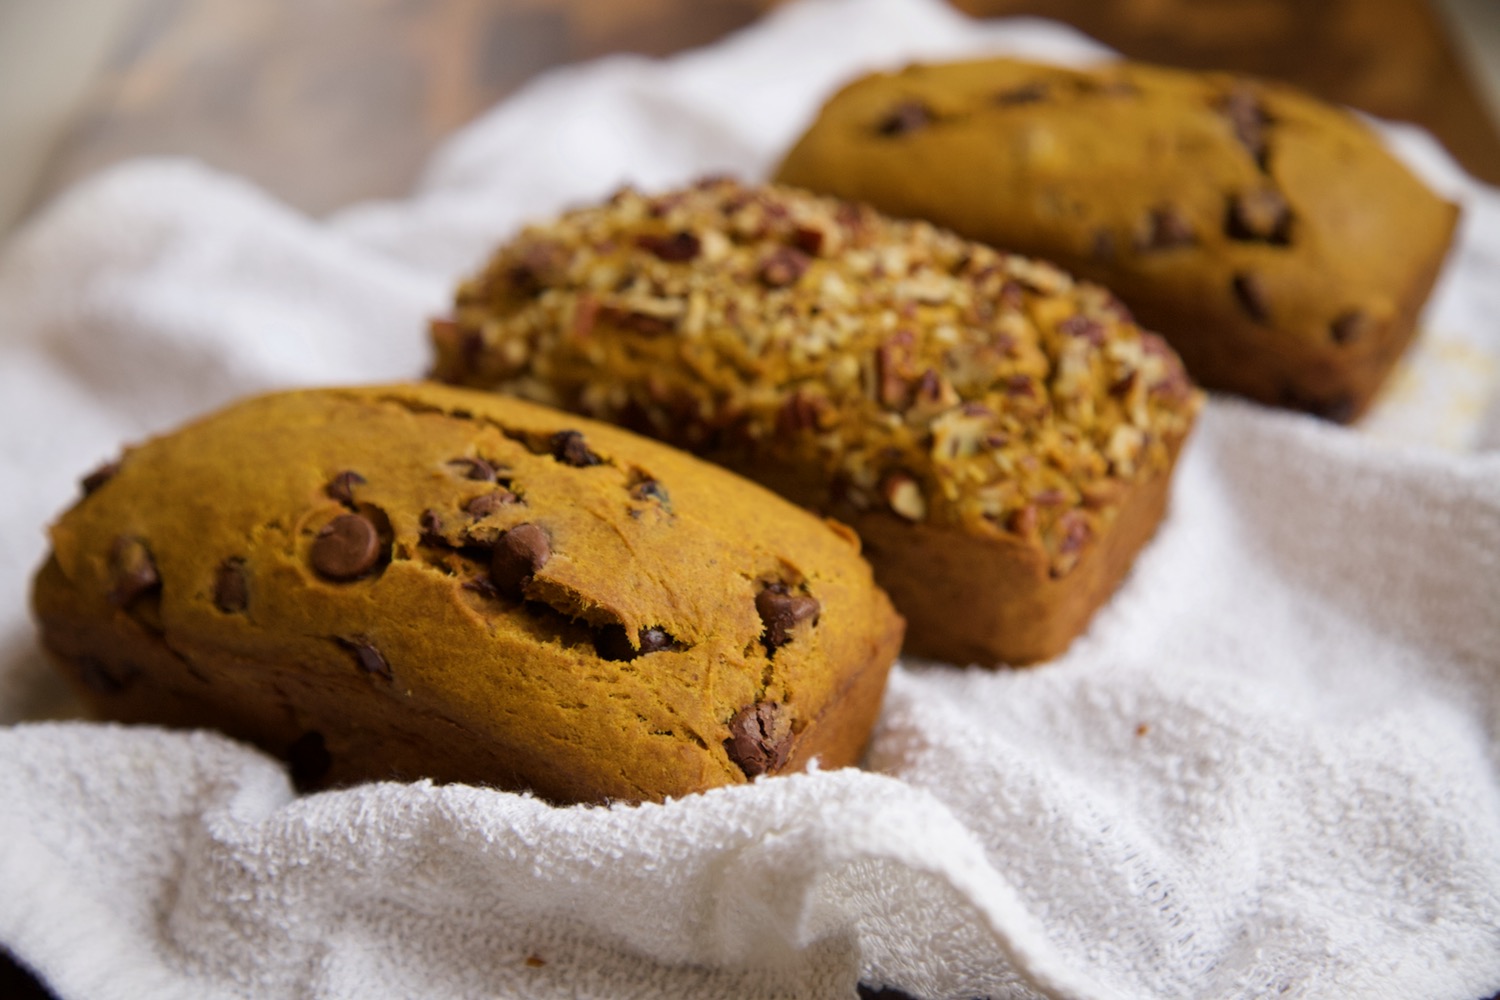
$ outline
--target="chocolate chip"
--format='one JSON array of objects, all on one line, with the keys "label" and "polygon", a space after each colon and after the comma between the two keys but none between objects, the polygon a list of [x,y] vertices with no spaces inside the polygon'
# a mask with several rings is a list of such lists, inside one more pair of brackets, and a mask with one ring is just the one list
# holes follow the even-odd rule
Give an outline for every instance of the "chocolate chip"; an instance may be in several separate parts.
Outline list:
[{"label": "chocolate chip", "polygon": [[666,506],[670,506],[670,496],[665,487],[657,480],[648,478],[632,486],[629,492],[632,498],[641,501],[651,500]]},{"label": "chocolate chip", "polygon": [[1270,320],[1266,294],[1262,281],[1257,275],[1247,272],[1235,273],[1232,279],[1232,291],[1236,301],[1250,318],[1261,323],[1266,323]]},{"label": "chocolate chip", "polygon": [[150,551],[141,539],[123,535],[116,538],[112,546],[110,557],[112,584],[110,599],[117,607],[126,607],[145,594],[160,587],[161,582]]},{"label": "chocolate chip", "polygon": [[519,596],[525,583],[545,566],[551,555],[550,543],[544,530],[533,523],[523,523],[504,532],[497,541],[492,553],[490,575],[491,580],[500,591],[511,596]]},{"label": "chocolate chip", "polygon": [[466,457],[449,460],[446,464],[457,472],[474,481],[493,482],[497,480],[497,468],[491,463],[482,458],[475,457],[471,458]]},{"label": "chocolate chip", "polygon": [[1000,92],[995,97],[995,103],[1001,106],[1015,106],[1040,102],[1046,99],[1049,93],[1048,85],[1044,82],[1036,81]]},{"label": "chocolate chip", "polygon": [[311,731],[304,734],[291,744],[286,753],[291,778],[296,788],[306,791],[318,787],[326,776],[332,764],[332,759],[327,749],[322,734],[315,731]]},{"label": "chocolate chip", "polygon": [[345,470],[336,474],[325,486],[325,493],[332,499],[345,504],[352,504],[354,499],[353,492],[355,486],[362,485],[367,481],[362,475],[352,470]]},{"label": "chocolate chip", "polygon": [[876,130],[879,134],[890,137],[900,136],[924,128],[935,120],[934,114],[926,104],[919,100],[911,99],[897,104],[877,126]]},{"label": "chocolate chip", "polygon": [[1355,309],[1344,312],[1332,321],[1329,328],[1330,336],[1334,343],[1341,345],[1353,343],[1366,337],[1374,327],[1368,315],[1361,310]]},{"label": "chocolate chip", "polygon": [[509,490],[501,488],[472,498],[464,506],[464,510],[475,518],[482,518],[494,513],[504,507],[518,502],[517,496]]},{"label": "chocolate chip", "polygon": [[671,635],[659,627],[647,627],[640,629],[637,636],[638,648],[631,646],[623,625],[611,624],[595,630],[594,643],[596,651],[602,659],[614,662],[628,662],[640,656],[672,648],[675,642]]},{"label": "chocolate chip", "polygon": [[674,642],[673,637],[662,629],[655,627],[647,627],[641,629],[638,635],[640,650],[642,655],[671,648]]},{"label": "chocolate chip", "polygon": [[768,650],[774,650],[786,644],[792,638],[790,631],[794,626],[817,615],[821,609],[820,602],[809,596],[790,593],[785,585],[777,583],[769,586],[758,594],[755,601],[757,611],[764,625],[763,640]]},{"label": "chocolate chip", "polygon": [[553,435],[551,439],[552,454],[555,459],[573,467],[587,467],[601,464],[602,460],[587,447],[583,434],[575,430],[563,430]]},{"label": "chocolate chip", "polygon": [[238,557],[232,557],[225,560],[218,568],[215,578],[213,600],[217,609],[225,613],[236,613],[245,610],[248,605],[248,588],[244,568],[245,559]]},{"label": "chocolate chip", "polygon": [[352,653],[359,667],[364,671],[381,677],[386,680],[393,680],[393,675],[390,665],[382,653],[366,637],[357,636],[349,638],[336,638],[337,643]]},{"label": "chocolate chip", "polygon": [[422,543],[437,546],[451,546],[446,537],[446,525],[443,518],[436,510],[426,509],[419,516],[419,536]]},{"label": "chocolate chip", "polygon": [[1331,396],[1322,396],[1306,393],[1292,386],[1283,385],[1279,393],[1279,400],[1283,406],[1338,423],[1346,423],[1353,418],[1355,411],[1355,402],[1352,396],[1345,393],[1338,393]]},{"label": "chocolate chip", "polygon": [[121,463],[117,461],[110,461],[100,466],[82,478],[80,485],[84,496],[90,495],[115,476],[121,470]]},{"label": "chocolate chip", "polygon": [[324,577],[337,581],[349,581],[365,575],[375,568],[381,556],[381,542],[377,527],[363,514],[349,513],[335,518],[321,529],[311,547],[310,560],[315,570]]},{"label": "chocolate chip", "polygon": [[761,262],[758,273],[760,280],[770,288],[779,288],[791,285],[800,279],[809,266],[810,259],[807,255],[792,247],[782,246],[776,248]]},{"label": "chocolate chip", "polygon": [[665,262],[684,262],[694,260],[701,250],[701,242],[698,237],[688,231],[680,231],[670,236],[648,234],[637,237],[636,244]]},{"label": "chocolate chip", "polygon": [[1290,205],[1279,192],[1271,188],[1261,188],[1233,196],[1229,199],[1225,222],[1226,234],[1234,239],[1285,245],[1289,243],[1292,217]]},{"label": "chocolate chip", "polygon": [[1222,101],[1220,108],[1229,121],[1237,140],[1250,154],[1260,168],[1266,170],[1268,163],[1268,149],[1266,137],[1266,127],[1272,120],[1255,94],[1247,85],[1241,84],[1229,93]]},{"label": "chocolate chip", "polygon": [[1190,221],[1175,206],[1163,205],[1152,209],[1147,217],[1144,229],[1137,241],[1137,248],[1144,251],[1161,250],[1190,245],[1196,242],[1196,235]]},{"label": "chocolate chip", "polygon": [[730,736],[724,742],[726,753],[748,778],[776,771],[784,765],[791,749],[791,726],[787,711],[780,703],[760,702],[742,709],[733,716],[728,725]]}]

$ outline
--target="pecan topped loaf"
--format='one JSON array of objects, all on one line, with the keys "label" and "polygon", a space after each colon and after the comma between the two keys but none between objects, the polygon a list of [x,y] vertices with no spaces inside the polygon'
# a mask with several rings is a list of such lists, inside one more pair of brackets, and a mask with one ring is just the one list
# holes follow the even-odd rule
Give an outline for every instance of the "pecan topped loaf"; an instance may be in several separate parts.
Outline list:
[{"label": "pecan topped loaf", "polygon": [[1458,211],[1429,190],[1354,116],[1283,85],[1223,74],[1196,73],[1125,63],[1078,70],[1008,59],[987,59],[873,74],[853,82],[831,98],[779,168],[778,180],[836,196],[863,200],[890,214],[927,219],[974,239],[1054,261],[1080,277],[1104,283],[1124,300],[1145,325],[1167,337],[1199,384],[1344,422],[1363,412],[1415,332],[1417,316],[1440,269]]},{"label": "pecan topped loaf", "polygon": [[908,649],[953,661],[1028,663],[1060,653],[1115,585],[1160,516],[1172,463],[1202,401],[1170,348],[1137,327],[1113,295],[1044,263],[992,250],[926,224],[890,221],[866,207],[793,190],[714,179],[651,198],[630,190],[521,233],[459,290],[454,315],[433,323],[438,379],[513,393],[620,423],[708,456],[801,502],[856,526],[880,581],[909,620]]},{"label": "pecan topped loaf", "polygon": [[858,553],[857,539],[752,483],[651,440],[517,400],[427,385],[301,391],[246,401],[135,449],[85,482],[86,495],[53,526],[53,555],[37,576],[33,597],[45,648],[100,716],[127,721],[216,727],[290,758],[295,775],[311,786],[367,779],[425,777],[531,790],[552,801],[657,800],[802,767],[816,755],[825,769],[856,763],[869,734],[903,626]]}]

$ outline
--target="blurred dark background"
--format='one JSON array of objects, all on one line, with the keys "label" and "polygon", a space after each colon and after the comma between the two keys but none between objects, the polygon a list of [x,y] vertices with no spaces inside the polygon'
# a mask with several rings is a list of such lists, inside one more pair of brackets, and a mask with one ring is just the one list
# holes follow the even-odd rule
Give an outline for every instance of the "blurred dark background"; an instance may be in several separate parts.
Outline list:
[{"label": "blurred dark background", "polygon": [[[69,183],[111,162],[142,153],[185,153],[251,178],[282,198],[313,213],[363,198],[397,196],[407,191],[429,150],[445,136],[544,68],[620,51],[660,55],[707,43],[749,23],[783,0],[117,0],[0,0],[0,135],[7,153],[0,165],[0,228]],[[1432,131],[1474,176],[1500,185],[1500,2],[1492,0],[950,0],[973,16],[1040,15],[1065,21],[1132,57],[1193,68],[1222,68],[1275,77],[1380,116],[1420,123]]]}]

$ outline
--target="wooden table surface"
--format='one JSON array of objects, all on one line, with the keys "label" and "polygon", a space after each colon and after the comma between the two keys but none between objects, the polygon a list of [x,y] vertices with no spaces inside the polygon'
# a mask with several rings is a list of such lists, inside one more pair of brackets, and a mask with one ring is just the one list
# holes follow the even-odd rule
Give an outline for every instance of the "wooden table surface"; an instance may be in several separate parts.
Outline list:
[{"label": "wooden table surface", "polygon": [[[781,0],[323,0],[145,0],[78,117],[55,153],[36,202],[109,163],[141,154],[183,154],[249,177],[274,194],[308,211],[323,212],[362,198],[400,196],[409,188],[429,151],[445,136],[546,68],[620,51],[662,55],[707,43],[752,22]],[[1229,69],[1284,79],[1332,101],[1428,127],[1474,176],[1500,185],[1500,136],[1438,15],[1422,0],[951,0],[972,16],[1041,15],[1067,22],[1131,57],[1193,68]],[[0,996],[42,998],[47,992],[0,953]]]},{"label": "wooden table surface", "polygon": [[[324,212],[362,198],[400,196],[408,190],[434,144],[545,68],[621,51],[660,55],[707,43],[751,22],[784,0],[326,0],[142,0],[142,8],[50,164],[39,199],[110,162],[145,153],[185,154],[249,177],[283,199],[310,212]],[[1222,68],[1281,78],[1321,96],[1389,118],[1418,122],[1432,131],[1473,175],[1500,185],[1500,135],[1428,0],[952,0],[973,16],[1042,15],[1067,22],[1132,57],[1195,68]]]}]

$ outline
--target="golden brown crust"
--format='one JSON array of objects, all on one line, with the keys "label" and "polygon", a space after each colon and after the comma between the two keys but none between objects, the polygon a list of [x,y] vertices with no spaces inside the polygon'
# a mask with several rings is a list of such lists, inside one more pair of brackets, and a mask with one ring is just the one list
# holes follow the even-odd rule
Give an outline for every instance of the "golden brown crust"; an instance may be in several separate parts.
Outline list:
[{"label": "golden brown crust", "polygon": [[905,68],[855,81],[831,100],[779,168],[778,180],[870,203],[893,215],[925,218],[996,246],[1044,257],[1114,290],[1146,325],[1168,337],[1198,383],[1346,422],[1361,414],[1409,340],[1451,238],[1458,210],[1429,192],[1355,117],[1281,85],[1218,74],[1198,74],[1123,63],[1082,71],[1004,59]]},{"label": "golden brown crust", "polygon": [[[216,727],[287,756],[310,784],[418,776],[530,790],[554,801],[660,800],[820,760],[824,768],[854,764],[873,724],[886,673],[901,644],[902,625],[849,536],[747,481],[624,431],[514,400],[434,385],[293,392],[249,400],[132,451],[52,528],[54,553],[37,577],[33,597],[45,647],[101,715],[122,720]],[[775,725],[737,732],[735,720],[748,710]]]},{"label": "golden brown crust", "polygon": [[[925,224],[893,222],[864,208],[791,189],[713,180],[651,197],[631,191],[522,233],[460,289],[454,316],[432,324],[440,379],[510,392],[619,422],[697,451],[807,506],[882,527],[867,536],[876,562],[888,547],[882,535],[914,526],[946,545],[1015,546],[1034,560],[1048,579],[1066,579],[1103,547],[1130,493],[1166,475],[1202,401],[1170,348],[1135,325],[1112,295],[1039,261],[1003,254]],[[989,627],[990,612],[977,609],[944,623],[943,630],[975,638],[948,647],[913,632],[917,648],[969,649],[983,662],[1033,660],[1036,643],[1010,644]]]}]

